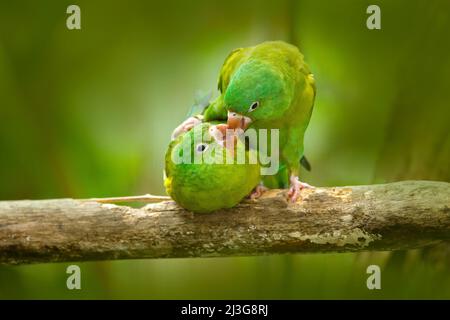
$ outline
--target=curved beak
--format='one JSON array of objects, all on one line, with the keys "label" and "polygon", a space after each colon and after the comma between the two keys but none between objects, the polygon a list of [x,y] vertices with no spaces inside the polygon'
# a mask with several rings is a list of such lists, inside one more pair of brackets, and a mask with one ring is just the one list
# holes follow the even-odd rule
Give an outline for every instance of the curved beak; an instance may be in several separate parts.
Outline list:
[{"label": "curved beak", "polygon": [[236,112],[228,111],[228,117],[227,124],[230,129],[241,129],[245,131],[251,123],[253,121],[248,117],[244,116],[237,113]]},{"label": "curved beak", "polygon": [[231,153],[232,154],[234,154],[234,144],[235,146],[236,137],[233,132],[233,130],[230,130],[227,124],[219,124],[210,127],[209,132],[212,138],[220,145],[228,149]]}]

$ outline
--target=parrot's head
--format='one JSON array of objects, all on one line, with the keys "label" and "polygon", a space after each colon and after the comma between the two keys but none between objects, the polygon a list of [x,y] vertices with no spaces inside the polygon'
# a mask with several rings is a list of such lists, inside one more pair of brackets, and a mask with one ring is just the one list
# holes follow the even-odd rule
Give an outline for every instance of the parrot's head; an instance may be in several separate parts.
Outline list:
[{"label": "parrot's head", "polygon": [[[235,205],[257,185],[259,181],[260,168],[258,163],[249,164],[250,151],[246,151],[243,143],[235,139],[231,145],[227,143],[225,132],[227,128],[226,124],[213,124],[205,122],[196,126],[191,130],[180,135],[170,143],[166,156],[165,167],[166,178],[164,183],[167,192],[179,205],[191,211],[204,213],[213,211],[218,209],[231,207]],[[244,156],[247,164],[242,164],[227,162],[227,156],[232,155],[238,157],[241,151]]]},{"label": "parrot's head", "polygon": [[228,85],[224,96],[224,100],[228,113],[228,125],[230,129],[240,128],[245,130],[251,123],[256,124],[282,118],[289,107],[291,99],[291,90],[288,86],[288,81],[285,81],[283,74],[275,69],[271,64],[255,60],[250,60],[244,64],[238,69]]},{"label": "parrot's head", "polygon": [[229,135],[227,141],[226,131],[228,127],[226,124],[213,124],[206,122],[207,123],[202,123],[175,139],[169,148],[172,155],[172,157],[181,157],[182,160],[187,160],[184,164],[188,163],[197,164],[199,160],[206,163],[212,163],[215,156],[225,156],[228,154],[234,154],[235,144],[236,139],[230,140],[233,137]]}]

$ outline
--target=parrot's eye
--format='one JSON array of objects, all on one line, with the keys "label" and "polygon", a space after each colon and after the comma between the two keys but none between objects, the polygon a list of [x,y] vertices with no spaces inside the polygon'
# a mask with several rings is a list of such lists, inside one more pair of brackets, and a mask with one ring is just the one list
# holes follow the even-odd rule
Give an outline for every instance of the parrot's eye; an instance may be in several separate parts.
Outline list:
[{"label": "parrot's eye", "polygon": [[259,105],[259,102],[257,101],[255,102],[253,102],[250,107],[249,109],[249,113],[250,112],[254,111]]},{"label": "parrot's eye", "polygon": [[208,147],[208,145],[204,143],[200,143],[202,144],[198,144],[196,147],[196,151],[200,153],[204,152]]}]

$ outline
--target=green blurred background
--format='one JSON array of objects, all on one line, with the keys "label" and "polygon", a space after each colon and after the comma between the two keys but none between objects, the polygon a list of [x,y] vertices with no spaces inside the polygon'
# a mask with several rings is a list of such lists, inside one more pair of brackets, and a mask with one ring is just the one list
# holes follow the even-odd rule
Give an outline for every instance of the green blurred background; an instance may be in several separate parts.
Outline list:
[{"label": "green blurred background", "polygon": [[[171,132],[185,117],[197,90],[215,90],[217,74],[225,57],[233,48],[252,45],[267,40],[286,40],[299,46],[316,77],[318,92],[315,108],[306,137],[305,150],[314,170],[301,178],[315,186],[367,184],[409,179],[450,180],[450,41],[450,1],[293,0],[277,1],[235,0],[221,1],[106,1],[0,1],[0,200],[12,199],[75,198],[113,196],[148,193],[164,194],[162,179],[163,157]],[[450,249],[446,244],[431,249],[388,253],[289,255],[233,258],[171,259],[80,263],[82,274],[82,291],[69,291],[66,287],[66,264],[47,264],[13,267],[0,265],[0,298],[287,298],[450,298]],[[382,268],[382,290],[369,291],[366,287],[366,266],[377,263]],[[68,30],[65,25],[67,5],[77,3],[81,8],[81,30]],[[371,3],[381,6],[382,30],[368,30],[366,9]]]}]

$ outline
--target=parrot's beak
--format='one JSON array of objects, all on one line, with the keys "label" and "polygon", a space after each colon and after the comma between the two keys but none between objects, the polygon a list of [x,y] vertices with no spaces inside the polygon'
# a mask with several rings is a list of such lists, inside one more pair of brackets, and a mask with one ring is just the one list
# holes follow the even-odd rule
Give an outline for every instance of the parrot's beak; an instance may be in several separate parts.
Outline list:
[{"label": "parrot's beak", "polygon": [[244,116],[237,113],[236,112],[228,111],[228,119],[227,124],[229,129],[241,129],[245,131],[248,127],[252,121],[249,117]]},{"label": "parrot's beak", "polygon": [[234,135],[233,130],[226,130],[229,129],[228,125],[224,124],[219,124],[217,125],[211,126],[209,129],[209,133],[218,144],[228,149],[231,153],[232,154],[234,154],[234,148],[236,140],[236,136]]}]

